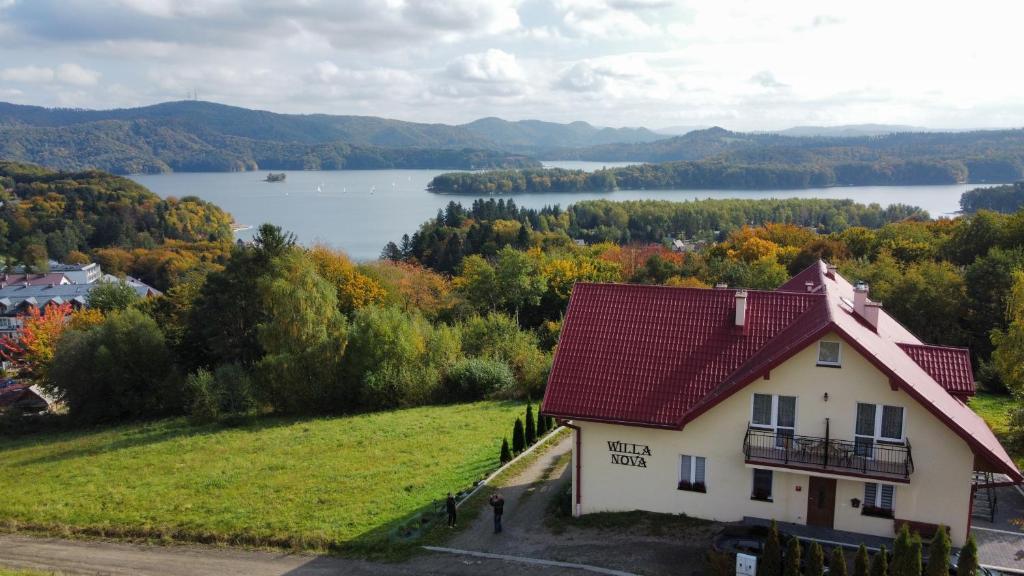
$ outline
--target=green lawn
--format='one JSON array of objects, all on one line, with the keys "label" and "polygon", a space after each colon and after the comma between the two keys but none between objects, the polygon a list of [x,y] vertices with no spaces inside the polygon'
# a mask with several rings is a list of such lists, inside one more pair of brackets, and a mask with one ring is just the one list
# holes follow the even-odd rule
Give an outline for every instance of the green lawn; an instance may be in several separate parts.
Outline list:
[{"label": "green lawn", "polygon": [[497,467],[500,443],[524,406],[513,403],[485,402],[452,406],[420,408],[340,418],[296,420],[270,419],[239,428],[191,427],[181,419],[81,433],[42,436],[4,442],[0,454],[0,527],[57,533],[339,550],[374,551],[418,531],[422,511],[448,492],[463,490]]},{"label": "green lawn", "polygon": [[1020,468],[1024,468],[1024,451],[1007,440],[1009,425],[1013,403],[1011,398],[1006,395],[978,392],[969,402],[969,406],[986,421],[989,426],[995,433]]}]

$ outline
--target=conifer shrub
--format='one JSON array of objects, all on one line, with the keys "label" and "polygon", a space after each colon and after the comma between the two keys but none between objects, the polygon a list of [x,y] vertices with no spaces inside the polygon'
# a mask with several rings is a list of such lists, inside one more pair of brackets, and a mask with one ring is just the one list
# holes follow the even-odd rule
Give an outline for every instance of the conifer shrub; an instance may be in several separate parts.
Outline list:
[{"label": "conifer shrub", "polygon": [[550,429],[548,426],[547,417],[541,414],[538,414],[537,421],[537,426],[536,435],[538,439],[542,438],[547,434]]},{"label": "conifer shrub", "polygon": [[512,450],[514,454],[518,454],[524,450],[526,446],[525,441],[525,437],[524,426],[521,418],[517,418],[513,427],[512,444]]},{"label": "conifer shrub", "polygon": [[502,444],[500,452],[500,464],[506,464],[512,460],[512,454],[509,445],[507,437],[503,439]]},{"label": "conifer shrub", "polygon": [[528,403],[526,412],[525,431],[525,442],[527,446],[534,444],[538,437],[536,429],[536,425],[532,405]]},{"label": "conifer shrub", "polygon": [[768,536],[766,540],[761,558],[759,560],[757,570],[757,576],[782,576],[782,552],[777,523],[773,520],[770,527]]},{"label": "conifer shrub", "polygon": [[875,552],[873,557],[871,557],[871,568],[868,576],[889,576],[889,552],[884,545],[882,547],[879,551]]},{"label": "conifer shrub", "polygon": [[832,548],[829,565],[829,576],[847,576],[847,566],[845,557],[842,548],[838,546]]},{"label": "conifer shrub", "polygon": [[805,576],[823,576],[824,570],[824,552],[821,546],[817,542],[813,542],[809,547],[808,555],[805,567]]},{"label": "conifer shrub", "polygon": [[801,576],[801,546],[799,542],[795,537],[791,537],[788,542],[784,560],[783,576]]},{"label": "conifer shrub", "polygon": [[957,564],[957,576],[976,576],[978,569],[978,557],[977,546],[973,535],[969,535],[967,541],[962,549],[961,549]]},{"label": "conifer shrub", "polygon": [[863,543],[859,547],[854,560],[854,565],[853,576],[869,576],[869,559],[867,549]]},{"label": "conifer shrub", "polygon": [[929,547],[928,561],[925,570],[925,576],[948,576],[948,562],[951,550],[951,543],[946,528],[941,525],[936,531]]},{"label": "conifer shrub", "polygon": [[869,575],[871,576],[888,576],[888,553],[884,545],[872,558]]}]

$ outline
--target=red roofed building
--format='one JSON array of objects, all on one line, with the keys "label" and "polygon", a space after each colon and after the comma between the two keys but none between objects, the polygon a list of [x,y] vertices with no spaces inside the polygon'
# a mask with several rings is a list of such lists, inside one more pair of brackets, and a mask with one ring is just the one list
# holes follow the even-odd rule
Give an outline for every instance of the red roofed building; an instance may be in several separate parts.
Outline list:
[{"label": "red roofed building", "polygon": [[900,521],[948,526],[955,546],[965,543],[973,504],[975,471],[988,472],[1015,484],[1024,479],[988,426],[965,403],[975,391],[969,354],[966,349],[925,345],[868,298],[868,286],[852,286],[831,267],[819,261],[774,291],[678,288],[611,284],[577,284],[572,294],[541,411],[569,423],[575,430],[573,490],[576,514],[604,511],[649,510],[726,521],[757,517],[891,537]]}]

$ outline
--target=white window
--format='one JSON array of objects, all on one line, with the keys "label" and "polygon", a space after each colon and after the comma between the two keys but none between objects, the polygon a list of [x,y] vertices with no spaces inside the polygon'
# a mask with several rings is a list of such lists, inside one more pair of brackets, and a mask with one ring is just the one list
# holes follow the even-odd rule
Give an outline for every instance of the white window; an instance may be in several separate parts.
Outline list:
[{"label": "white window", "polygon": [[797,399],[793,396],[785,396],[754,393],[753,400],[751,423],[752,427],[773,430],[776,436],[776,445],[782,446],[785,438],[792,438],[795,434],[796,409]]},{"label": "white window", "polygon": [[751,498],[752,500],[772,501],[773,485],[773,473],[771,470],[757,469],[753,469],[753,476]]},{"label": "white window", "polygon": [[895,490],[894,486],[890,485],[874,483],[865,483],[864,500],[862,511],[862,515],[886,517],[889,518],[893,517],[894,505],[894,494]]},{"label": "white window", "polygon": [[706,461],[705,457],[685,455],[681,455],[680,474],[679,489],[700,492],[706,492]]},{"label": "white window", "polygon": [[829,341],[821,340],[818,346],[818,357],[817,364],[820,366],[841,366],[841,343],[837,341]]},{"label": "white window", "polygon": [[856,416],[855,441],[857,455],[871,457],[876,443],[900,444],[904,443],[904,407],[871,404],[867,403],[858,403]]}]

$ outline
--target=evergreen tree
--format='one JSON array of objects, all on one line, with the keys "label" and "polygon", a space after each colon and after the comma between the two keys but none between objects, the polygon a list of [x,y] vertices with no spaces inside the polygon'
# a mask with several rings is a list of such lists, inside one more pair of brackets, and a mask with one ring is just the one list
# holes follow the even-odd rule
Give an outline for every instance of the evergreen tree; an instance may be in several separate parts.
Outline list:
[{"label": "evergreen tree", "polygon": [[842,547],[837,546],[832,549],[829,565],[829,576],[847,576],[847,566],[845,557],[843,552]]},{"label": "evergreen tree", "polygon": [[526,413],[525,432],[525,441],[526,445],[531,445],[536,442],[537,436],[535,419],[533,413],[532,404],[528,404]]},{"label": "evergreen tree", "polygon": [[514,425],[512,440],[512,447],[513,453],[517,454],[521,452],[525,449],[525,436],[523,423],[521,418],[517,418]]},{"label": "evergreen tree", "polygon": [[973,535],[969,535],[965,546],[961,549],[957,564],[957,576],[976,576],[978,568],[977,546]]},{"label": "evergreen tree", "polygon": [[503,439],[500,452],[500,463],[503,464],[507,463],[512,460],[512,455],[510,450],[508,441],[507,437]]},{"label": "evergreen tree", "polygon": [[541,414],[538,414],[537,421],[537,425],[536,434],[538,439],[546,435],[549,430],[548,425],[548,418]]},{"label": "evergreen tree", "polygon": [[530,244],[530,234],[525,222],[521,224],[521,225],[517,234],[516,243],[516,247],[522,249],[527,249]]},{"label": "evergreen tree", "polygon": [[791,537],[788,542],[784,561],[783,576],[800,576],[801,562],[801,547],[799,542],[795,537]]},{"label": "evergreen tree", "polygon": [[550,431],[554,430],[557,426],[555,421],[553,417],[547,416],[547,429]]},{"label": "evergreen tree", "polygon": [[765,543],[762,556],[758,563],[758,571],[757,576],[782,576],[782,550],[777,525],[773,519],[770,527],[768,537]]},{"label": "evergreen tree", "polygon": [[945,527],[940,526],[933,537],[929,549],[929,553],[928,560],[925,571],[926,576],[948,576],[948,561],[951,550],[951,543]]},{"label": "evergreen tree", "polygon": [[853,576],[869,576],[869,561],[867,549],[864,544],[861,544],[855,557]]},{"label": "evergreen tree", "polygon": [[905,522],[901,527],[894,542],[894,546],[892,564],[890,571],[893,576],[911,576],[908,570],[910,552],[910,535],[908,526]]},{"label": "evergreen tree", "polygon": [[879,552],[875,553],[872,559],[870,569],[870,576],[888,576],[888,553],[884,545],[882,546]]},{"label": "evergreen tree", "polygon": [[817,542],[813,542],[809,548],[809,550],[804,572],[805,576],[823,576],[824,570],[824,553],[822,547]]},{"label": "evergreen tree", "polygon": [[[908,559],[906,576],[922,576],[922,541],[920,536],[916,531],[911,539],[910,552]],[[948,553],[947,555],[947,563],[948,561]]]}]

